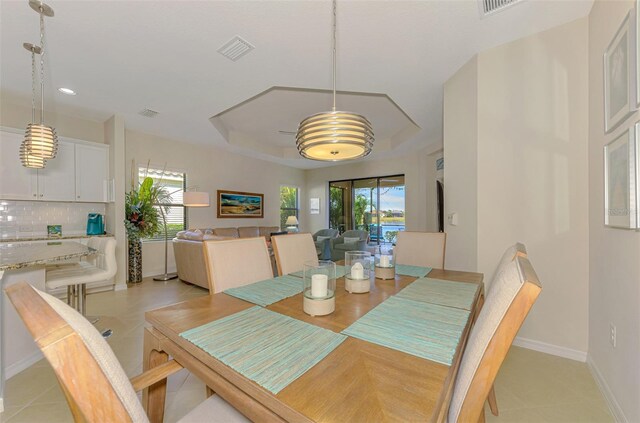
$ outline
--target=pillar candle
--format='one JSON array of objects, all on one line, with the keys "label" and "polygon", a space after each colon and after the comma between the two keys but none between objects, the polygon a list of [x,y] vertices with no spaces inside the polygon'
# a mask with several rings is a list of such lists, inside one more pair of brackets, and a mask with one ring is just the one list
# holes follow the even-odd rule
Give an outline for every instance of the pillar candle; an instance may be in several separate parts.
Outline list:
[{"label": "pillar candle", "polygon": [[328,279],[327,275],[321,274],[313,274],[311,284],[311,296],[315,298],[319,298],[326,297],[328,293]]},{"label": "pillar candle", "polygon": [[390,257],[387,255],[381,255],[380,258],[379,265],[382,267],[389,267],[390,265]]},{"label": "pillar candle", "polygon": [[351,268],[351,279],[364,279],[364,270],[363,266],[360,262],[356,262]]}]

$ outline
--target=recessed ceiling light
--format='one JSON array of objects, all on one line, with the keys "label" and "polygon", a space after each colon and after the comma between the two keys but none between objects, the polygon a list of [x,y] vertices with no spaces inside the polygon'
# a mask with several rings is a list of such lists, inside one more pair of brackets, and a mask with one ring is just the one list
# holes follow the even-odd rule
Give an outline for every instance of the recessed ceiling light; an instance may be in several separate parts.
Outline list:
[{"label": "recessed ceiling light", "polygon": [[58,91],[64,94],[69,95],[75,96],[76,94],[77,93],[73,90],[68,88],[60,87],[62,88],[58,88]]}]

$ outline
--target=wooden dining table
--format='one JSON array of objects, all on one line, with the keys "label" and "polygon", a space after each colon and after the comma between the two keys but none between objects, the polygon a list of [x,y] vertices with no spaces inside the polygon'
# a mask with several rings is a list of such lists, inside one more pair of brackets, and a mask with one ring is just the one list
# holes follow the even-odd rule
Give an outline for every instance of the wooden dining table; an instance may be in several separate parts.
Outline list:
[{"label": "wooden dining table", "polygon": [[[459,341],[450,366],[352,337],[349,337],[323,359],[275,395],[221,362],[179,335],[183,332],[255,306],[256,305],[223,293],[205,296],[146,312],[145,317],[150,326],[145,329],[143,366],[145,371],[167,362],[169,355],[205,383],[209,392],[215,392],[253,421],[330,422],[445,421],[460,360],[472,325],[483,303],[483,275],[478,273],[433,269],[427,277],[449,281],[453,284],[461,282],[475,283],[477,287],[469,316]],[[330,315],[313,317],[304,313],[302,293],[267,306],[269,310],[339,333],[381,303],[415,281],[415,277],[396,275],[395,280],[372,279],[371,291],[364,294],[349,294],[344,287],[344,277],[336,281],[336,310]],[[162,422],[166,389],[166,381],[157,383],[143,392],[143,403],[151,422]]]}]

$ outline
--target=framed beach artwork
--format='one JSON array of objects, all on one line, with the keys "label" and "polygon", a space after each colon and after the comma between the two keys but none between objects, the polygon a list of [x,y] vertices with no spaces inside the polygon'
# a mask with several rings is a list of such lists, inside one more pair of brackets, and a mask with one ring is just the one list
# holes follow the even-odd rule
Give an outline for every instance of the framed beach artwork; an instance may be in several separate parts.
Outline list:
[{"label": "framed beach artwork", "polygon": [[613,39],[604,53],[604,88],[605,132],[610,132],[634,112],[636,105],[635,95],[636,77],[632,69],[636,67],[635,55],[632,50],[636,35],[632,30],[634,19],[632,10],[625,18]]},{"label": "framed beach artwork", "polygon": [[231,191],[219,190],[217,192],[218,205],[217,214],[217,218],[264,218],[264,194]]},{"label": "framed beach artwork", "polygon": [[637,214],[638,196],[637,173],[638,164],[637,147],[638,143],[637,136],[640,126],[638,122],[634,128],[629,128],[611,142],[604,147],[604,191],[605,213],[605,226],[632,229],[638,228],[638,218]]}]

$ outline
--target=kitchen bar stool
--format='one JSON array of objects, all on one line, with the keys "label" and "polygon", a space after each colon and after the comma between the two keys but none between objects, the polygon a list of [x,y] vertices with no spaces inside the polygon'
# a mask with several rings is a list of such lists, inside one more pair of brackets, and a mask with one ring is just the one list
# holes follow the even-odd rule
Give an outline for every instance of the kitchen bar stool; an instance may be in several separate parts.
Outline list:
[{"label": "kitchen bar stool", "polygon": [[95,237],[89,239],[87,246],[96,250],[95,254],[89,256],[87,260],[76,263],[53,268],[46,271],[45,285],[48,290],[52,290],[58,288],[67,286],[67,303],[73,307],[84,316],[86,315],[86,284],[96,282],[108,281],[115,276],[117,268],[115,254],[116,242],[114,238],[108,237]]}]

